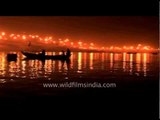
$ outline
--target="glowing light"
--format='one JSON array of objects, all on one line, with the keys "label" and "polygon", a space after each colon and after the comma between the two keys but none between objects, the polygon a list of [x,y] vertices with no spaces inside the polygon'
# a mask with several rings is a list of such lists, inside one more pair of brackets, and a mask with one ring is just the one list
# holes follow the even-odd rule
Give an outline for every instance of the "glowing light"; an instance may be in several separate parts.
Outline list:
[{"label": "glowing light", "polygon": [[63,41],[65,42],[69,42],[69,39],[68,38]]},{"label": "glowing light", "polygon": [[113,66],[113,53],[110,53],[110,68],[114,67]]},{"label": "glowing light", "polygon": [[136,55],[136,61],[137,65],[136,65],[138,73],[140,70],[140,66],[141,58],[141,54],[139,53],[137,54]]},{"label": "glowing light", "polygon": [[113,49],[113,46],[111,46],[110,49]]},{"label": "glowing light", "polygon": [[56,42],[57,41],[53,41],[54,45]]},{"label": "glowing light", "polygon": [[126,61],[126,53],[123,53],[123,61]]},{"label": "glowing light", "polygon": [[5,34],[5,32],[2,32],[2,36],[6,35]]},{"label": "glowing light", "polygon": [[145,50],[149,50],[150,49],[146,46],[142,48]]},{"label": "glowing light", "polygon": [[123,49],[126,49],[126,46],[123,46]]},{"label": "glowing light", "polygon": [[71,46],[72,45],[75,43],[71,42]]},{"label": "glowing light", "polygon": [[49,39],[52,39],[52,37],[49,37]]},{"label": "glowing light", "polygon": [[93,53],[90,53],[90,68],[92,71],[93,67]]},{"label": "glowing light", "polygon": [[15,34],[11,34],[10,37],[13,37],[14,35]]},{"label": "glowing light", "polygon": [[139,47],[143,45],[139,44],[138,44]]},{"label": "glowing light", "polygon": [[32,36],[33,40],[35,37],[36,36]]},{"label": "glowing light", "polygon": [[81,70],[82,68],[82,53],[80,51],[78,54],[78,70]]},{"label": "glowing light", "polygon": [[133,54],[130,54],[130,62],[134,61],[133,60]]},{"label": "glowing light", "polygon": [[135,47],[131,46],[130,49],[133,49]]},{"label": "glowing light", "polygon": [[22,36],[22,39],[25,40],[26,38],[26,36]]},{"label": "glowing light", "polygon": [[92,43],[89,44],[92,46],[94,46],[94,44]]},{"label": "glowing light", "polygon": [[79,45],[83,44],[81,43],[83,42],[78,42]]},{"label": "glowing light", "polygon": [[13,39],[17,39],[16,35],[14,38],[13,36]]}]

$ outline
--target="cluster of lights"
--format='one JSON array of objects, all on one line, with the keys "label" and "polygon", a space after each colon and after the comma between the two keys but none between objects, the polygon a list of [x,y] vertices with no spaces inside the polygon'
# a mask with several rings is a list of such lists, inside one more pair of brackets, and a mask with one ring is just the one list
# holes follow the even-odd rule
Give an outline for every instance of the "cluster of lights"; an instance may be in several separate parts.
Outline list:
[{"label": "cluster of lights", "polygon": [[155,49],[149,46],[143,46],[140,44],[139,43],[136,47],[132,46],[127,46],[119,47],[115,46],[105,47],[98,47],[93,43],[85,43],[81,41],[76,42],[70,41],[67,37],[66,39],[62,39],[60,38],[56,40],[56,39],[51,36],[42,37],[38,35],[34,35],[18,34],[6,34],[5,32],[1,32],[0,35],[0,40],[17,40],[32,41],[37,40],[42,43],[47,44],[54,44],[58,46],[66,46],[72,48],[76,48],[88,50],[92,50],[105,51],[124,52],[128,51],[135,52],[140,51],[138,52],[145,51],[153,51],[158,49]]}]

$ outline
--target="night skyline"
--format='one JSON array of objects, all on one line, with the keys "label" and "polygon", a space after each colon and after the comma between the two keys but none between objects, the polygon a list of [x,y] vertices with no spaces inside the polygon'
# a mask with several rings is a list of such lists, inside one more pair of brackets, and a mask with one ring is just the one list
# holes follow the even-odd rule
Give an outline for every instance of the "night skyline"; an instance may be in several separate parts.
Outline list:
[{"label": "night skyline", "polygon": [[153,47],[158,48],[159,42],[158,34],[159,36],[158,29],[158,17],[156,16],[89,16],[73,16],[35,16],[37,17],[31,16],[13,16],[2,16],[4,17],[0,17],[0,31],[4,31],[14,33],[21,33],[25,32],[30,34],[51,35],[56,38],[68,38],[74,41],[78,41],[80,40],[89,42],[93,42],[101,46],[109,46],[113,45],[118,46],[131,45],[135,46],[140,43],[141,44],[148,45]]}]

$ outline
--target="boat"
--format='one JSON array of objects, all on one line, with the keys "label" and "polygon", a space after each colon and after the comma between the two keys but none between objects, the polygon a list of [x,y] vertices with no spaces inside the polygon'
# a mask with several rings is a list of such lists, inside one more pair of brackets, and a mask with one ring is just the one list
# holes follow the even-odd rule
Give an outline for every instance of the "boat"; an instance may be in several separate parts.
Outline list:
[{"label": "boat", "polygon": [[17,59],[17,54],[7,54],[7,60],[10,61],[16,61]]},{"label": "boat", "polygon": [[137,54],[137,52],[127,52],[127,54]]},{"label": "boat", "polygon": [[21,52],[26,58],[24,59],[31,59],[35,60],[33,59],[45,60],[49,59],[56,60],[68,60],[70,58],[71,54],[69,55],[46,55],[42,56],[44,55],[40,53],[38,54],[30,52],[22,51]]}]

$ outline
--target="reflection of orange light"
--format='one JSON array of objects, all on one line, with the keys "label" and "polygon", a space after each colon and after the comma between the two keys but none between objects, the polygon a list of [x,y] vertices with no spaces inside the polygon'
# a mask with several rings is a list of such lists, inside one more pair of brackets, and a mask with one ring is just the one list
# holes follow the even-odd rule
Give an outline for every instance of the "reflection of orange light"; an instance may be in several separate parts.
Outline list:
[{"label": "reflection of orange light", "polygon": [[130,54],[130,62],[134,61],[133,60],[133,54]]},{"label": "reflection of orange light", "polygon": [[113,65],[113,53],[110,53],[110,66],[112,69]]},{"label": "reflection of orange light", "polygon": [[145,52],[143,55],[143,62],[147,62],[147,56]]},{"label": "reflection of orange light", "polygon": [[82,53],[80,51],[78,54],[78,70],[81,70],[82,68]]},{"label": "reflection of orange light", "polygon": [[93,69],[93,53],[90,53],[90,69]]},{"label": "reflection of orange light", "polygon": [[117,61],[118,59],[118,54],[115,54],[114,56],[114,60]]},{"label": "reflection of orange light", "polygon": [[141,55],[142,54],[138,53],[136,55],[136,62],[139,63],[140,63],[141,59]]},{"label": "reflection of orange light", "polygon": [[126,61],[126,53],[123,53],[123,61]]},{"label": "reflection of orange light", "polygon": [[143,55],[143,64],[144,76],[146,76],[146,70],[147,66],[146,68],[147,63],[146,65],[147,61],[147,54],[145,52]]},{"label": "reflection of orange light", "polygon": [[140,70],[140,65],[141,59],[141,55],[142,54],[138,53],[136,55],[136,64],[137,62],[136,66],[138,73]]}]

